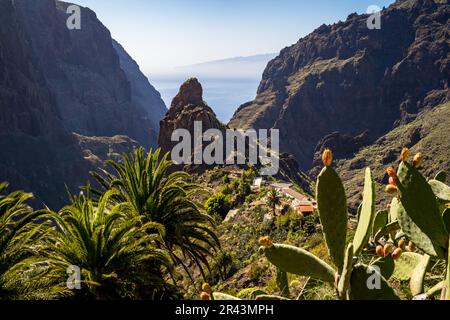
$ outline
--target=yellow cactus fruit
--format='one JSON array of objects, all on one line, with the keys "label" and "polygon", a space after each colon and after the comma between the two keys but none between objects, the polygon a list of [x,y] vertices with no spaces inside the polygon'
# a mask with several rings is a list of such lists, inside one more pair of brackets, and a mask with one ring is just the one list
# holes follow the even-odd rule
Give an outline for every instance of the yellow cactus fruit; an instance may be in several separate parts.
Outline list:
[{"label": "yellow cactus fruit", "polygon": [[376,248],[376,252],[377,256],[382,257],[384,257],[384,250],[383,246],[379,245]]},{"label": "yellow cactus fruit", "polygon": [[390,184],[386,186],[386,192],[389,194],[395,194],[399,191],[398,190],[397,186]]}]

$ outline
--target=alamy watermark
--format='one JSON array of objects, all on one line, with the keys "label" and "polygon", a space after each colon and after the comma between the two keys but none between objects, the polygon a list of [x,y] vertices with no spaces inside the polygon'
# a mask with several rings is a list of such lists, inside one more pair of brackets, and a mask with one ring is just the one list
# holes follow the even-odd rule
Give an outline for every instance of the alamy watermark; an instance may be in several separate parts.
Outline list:
[{"label": "alamy watermark", "polygon": [[81,9],[79,6],[75,5],[71,5],[67,8],[66,12],[69,16],[70,15],[66,21],[66,25],[69,30],[80,30],[81,28]]},{"label": "alamy watermark", "polygon": [[81,268],[75,265],[72,265],[68,267],[66,271],[69,276],[67,279],[66,284],[68,289],[73,290],[80,290],[81,288]]},{"label": "alamy watermark", "polygon": [[[171,152],[171,158],[174,163],[189,165],[193,164],[220,165],[243,165],[248,163],[254,165],[263,165],[259,173],[264,176],[272,176],[277,174],[279,170],[279,130],[275,129],[267,130],[263,129],[259,130],[250,129],[245,131],[230,129],[225,130],[225,135],[220,129],[209,129],[203,132],[202,121],[194,121],[194,128],[193,137],[188,129],[177,129],[173,131],[171,138],[171,142],[179,142],[173,148]],[[203,142],[207,143],[206,147]]]},{"label": "alamy watermark", "polygon": [[370,16],[367,20],[367,27],[369,30],[373,30],[377,29],[377,30],[381,29],[381,12],[382,12],[381,8],[375,5],[372,5],[368,7],[367,12]]}]

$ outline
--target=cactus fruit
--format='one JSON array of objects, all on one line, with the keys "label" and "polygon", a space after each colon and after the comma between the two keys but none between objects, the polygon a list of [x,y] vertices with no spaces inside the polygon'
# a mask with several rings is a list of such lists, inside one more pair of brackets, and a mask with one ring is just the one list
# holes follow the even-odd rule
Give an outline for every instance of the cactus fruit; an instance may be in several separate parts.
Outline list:
[{"label": "cactus fruit", "polygon": [[348,216],[347,201],[344,187],[341,180],[335,170],[330,167],[325,167],[319,175],[317,180],[316,191],[319,215],[323,230],[325,240],[330,255],[336,267],[340,269],[343,264],[347,231]]},{"label": "cactus fruit", "polygon": [[273,246],[273,243],[269,236],[264,236],[266,237],[261,237],[259,240],[259,244],[264,247],[269,248]]},{"label": "cactus fruit", "polygon": [[322,156],[323,163],[325,167],[327,167],[331,166],[333,159],[333,155],[331,150],[329,149],[325,149]]},{"label": "cactus fruit", "polygon": [[415,244],[411,241],[409,241],[407,248],[408,251],[410,252],[414,252],[415,250]]},{"label": "cactus fruit", "polygon": [[210,285],[208,283],[204,283],[202,286],[202,291],[208,293],[208,294],[212,294],[212,289]]},{"label": "cactus fruit", "polygon": [[[373,268],[362,265],[354,267],[351,278],[350,285],[350,299],[357,300],[399,300],[399,297],[395,294],[394,290],[390,287],[385,278],[380,274],[376,274],[377,272],[376,268]],[[379,281],[380,287],[376,287],[378,279]]]},{"label": "cactus fruit", "polygon": [[439,200],[446,202],[450,201],[450,187],[443,183],[437,180],[430,180],[429,183],[434,194]]},{"label": "cactus fruit", "polygon": [[386,243],[383,249],[383,251],[384,257],[388,257],[393,252],[394,248],[392,244],[390,243]]},{"label": "cactus fruit", "polygon": [[209,294],[206,292],[201,292],[200,297],[201,300],[205,301],[210,300],[210,294]]},{"label": "cactus fruit", "polygon": [[384,257],[384,250],[383,246],[379,245],[376,248],[376,252],[377,256],[382,257]]},{"label": "cactus fruit", "polygon": [[448,240],[449,236],[446,229],[439,211],[435,196],[430,186],[418,170],[406,162],[402,162],[399,167],[398,174],[398,186],[401,196],[401,202],[408,215],[421,231],[427,235],[435,245],[445,249],[448,245]]},{"label": "cactus fruit", "polygon": [[393,252],[391,256],[393,260],[398,260],[401,256],[403,252],[404,251],[400,248],[396,248]]},{"label": "cactus fruit", "polygon": [[397,186],[396,185],[397,183],[395,178],[391,177],[389,177],[389,185]]},{"label": "cactus fruit", "polygon": [[397,194],[398,190],[398,189],[396,185],[388,184],[390,185],[387,185],[385,189],[386,193],[393,195]]},{"label": "cactus fruit", "polygon": [[419,168],[423,162],[423,158],[421,153],[418,153],[414,156],[413,161],[413,167],[415,168]]},{"label": "cactus fruit", "polygon": [[354,237],[353,242],[355,255],[359,255],[359,253],[363,250],[364,246],[368,243],[375,213],[375,193],[374,182],[371,170],[368,168],[366,168],[365,175],[365,181],[363,193],[363,200],[362,204],[361,215]]},{"label": "cactus fruit", "polygon": [[404,251],[406,251],[406,247],[405,240],[402,239],[398,241],[397,246],[403,250]]},{"label": "cactus fruit", "polygon": [[396,173],[395,169],[392,167],[388,167],[386,170],[386,172],[390,178],[396,179],[397,176]]},{"label": "cactus fruit", "polygon": [[323,261],[307,251],[303,249],[287,245],[279,244],[275,244],[269,248],[264,248],[264,253],[269,261],[283,271],[286,272],[303,276],[308,276],[326,281],[334,284],[336,271],[333,268]]},{"label": "cactus fruit", "polygon": [[408,161],[410,154],[410,153],[409,149],[405,147],[405,148],[402,149],[400,157],[401,161],[405,162]]},{"label": "cactus fruit", "polygon": [[410,282],[410,286],[411,292],[413,296],[416,296],[424,292],[424,281],[428,266],[430,262],[430,256],[428,255],[423,255],[415,269],[413,270]]}]

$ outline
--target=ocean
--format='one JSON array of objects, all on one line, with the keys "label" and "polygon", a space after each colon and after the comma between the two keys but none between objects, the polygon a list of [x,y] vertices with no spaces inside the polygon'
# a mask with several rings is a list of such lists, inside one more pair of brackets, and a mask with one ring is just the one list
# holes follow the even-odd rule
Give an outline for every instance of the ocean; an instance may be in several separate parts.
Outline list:
[{"label": "ocean", "polygon": [[[260,79],[238,78],[205,78],[197,77],[203,88],[203,96],[204,100],[214,111],[221,122],[227,124],[239,106],[254,99],[255,98]],[[150,76],[149,80],[154,87],[159,91],[167,107],[169,107],[173,98],[178,92],[179,88],[186,78],[165,76],[161,77],[154,77]]]}]

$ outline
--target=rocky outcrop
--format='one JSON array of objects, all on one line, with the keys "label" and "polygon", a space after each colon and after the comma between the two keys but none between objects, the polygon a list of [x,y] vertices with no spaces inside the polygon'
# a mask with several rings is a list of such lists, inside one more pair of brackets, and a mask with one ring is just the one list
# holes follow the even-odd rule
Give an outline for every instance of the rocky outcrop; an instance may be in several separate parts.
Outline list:
[{"label": "rocky outcrop", "polygon": [[[89,179],[88,172],[98,164],[98,160],[133,147],[132,139],[145,146],[155,146],[160,121],[164,110],[159,94],[151,87],[134,62],[118,45],[114,45],[109,32],[96,17],[95,13],[85,8],[81,9],[82,30],[69,30],[66,25],[68,4],[52,0],[1,0],[0,5],[0,124],[0,180],[9,181],[14,189],[18,188],[33,192],[38,200],[57,210],[67,199],[65,185],[74,192]],[[125,135],[131,138],[118,138],[117,135]],[[106,138],[89,138],[89,136],[103,136]]]},{"label": "rocky outcrop", "polygon": [[268,64],[259,87],[256,99],[240,107],[229,124],[232,128],[279,128],[281,149],[294,155],[298,161],[301,169],[310,170],[314,163],[314,157],[318,143],[334,132],[353,137],[368,129],[368,140],[375,140],[390,131],[393,127],[413,121],[419,112],[450,100],[449,80],[450,68],[450,45],[448,41],[450,6],[447,2],[428,0],[406,0],[397,2],[382,12],[381,30],[368,30],[367,23],[368,15],[351,14],[345,22],[322,26],[292,46],[282,50],[279,56]]},{"label": "rocky outcrop", "polygon": [[177,129],[184,129],[188,130],[192,138],[194,137],[194,124],[196,120],[202,123],[202,133],[209,129],[216,129],[225,130],[224,126],[217,118],[214,112],[203,100],[203,90],[201,85],[196,78],[191,78],[181,85],[179,92],[174,98],[168,111],[165,117],[160,123],[160,129],[158,143],[161,148],[163,153],[170,152],[178,142],[171,142],[172,132]]}]

